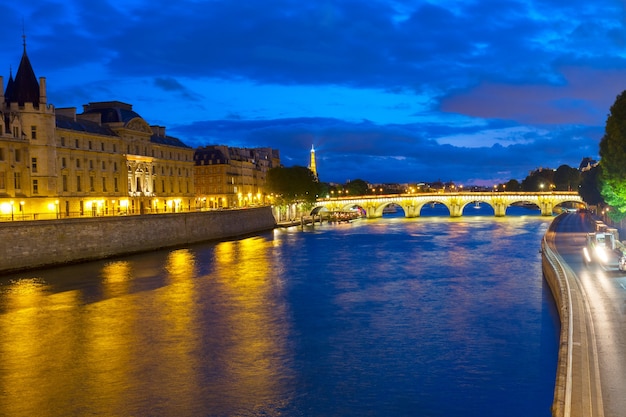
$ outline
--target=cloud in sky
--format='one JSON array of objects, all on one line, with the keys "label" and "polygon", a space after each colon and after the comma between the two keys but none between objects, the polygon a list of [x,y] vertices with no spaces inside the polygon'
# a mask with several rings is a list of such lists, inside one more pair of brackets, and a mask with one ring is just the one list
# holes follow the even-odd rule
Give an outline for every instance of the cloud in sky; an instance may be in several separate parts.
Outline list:
[{"label": "cloud in sky", "polygon": [[190,145],[223,144],[234,146],[265,146],[279,149],[285,165],[307,165],[311,144],[317,149],[319,177],[324,181],[341,182],[358,177],[372,182],[447,181],[488,184],[522,178],[537,167],[577,166],[583,156],[597,157],[598,145],[611,104],[626,85],[624,2],[617,0],[560,2],[555,0],[519,1],[322,0],[314,2],[287,0],[243,1],[143,0],[86,2],[75,0],[30,0],[0,6],[5,25],[0,26],[0,63],[15,70],[21,54],[22,20],[27,37],[27,50],[37,75],[47,77],[49,101],[58,107],[75,106],[102,100],[128,101],[150,123],[168,126],[168,132]]}]

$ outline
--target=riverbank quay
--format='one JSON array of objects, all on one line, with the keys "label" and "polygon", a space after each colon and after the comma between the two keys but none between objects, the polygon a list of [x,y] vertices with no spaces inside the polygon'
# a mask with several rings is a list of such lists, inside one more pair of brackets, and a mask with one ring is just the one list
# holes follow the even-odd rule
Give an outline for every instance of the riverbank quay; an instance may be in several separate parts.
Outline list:
[{"label": "riverbank quay", "polygon": [[557,251],[555,242],[559,224],[565,215],[559,215],[551,224],[542,241],[542,268],[544,276],[551,290],[559,312],[561,325],[560,340],[552,413],[553,417],[604,417],[598,362],[598,358],[593,325],[590,315],[588,302],[574,272]]},{"label": "riverbank quay", "polygon": [[159,249],[187,245],[207,241],[234,238],[270,230],[276,227],[276,221],[269,206],[267,207],[161,214],[106,217],[98,217],[32,221],[19,221],[0,223],[0,233],[3,237],[0,241],[0,273],[94,260]]}]

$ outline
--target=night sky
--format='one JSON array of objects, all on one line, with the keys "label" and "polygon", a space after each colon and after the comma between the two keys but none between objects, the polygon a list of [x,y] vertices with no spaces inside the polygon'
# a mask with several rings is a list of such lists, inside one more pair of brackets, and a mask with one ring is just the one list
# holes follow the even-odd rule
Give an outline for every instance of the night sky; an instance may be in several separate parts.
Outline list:
[{"label": "night sky", "polygon": [[320,181],[341,183],[358,178],[374,183],[452,181],[458,184],[493,185],[513,178],[521,180],[538,167],[558,168],[563,163],[577,168],[583,156],[596,157],[610,106],[626,86],[626,2],[617,0],[471,1],[416,1],[167,0],[21,0],[0,4],[0,72],[6,85],[11,67],[15,75],[23,50],[23,32],[26,36],[27,53],[37,76],[47,77],[48,101],[58,107],[81,107],[89,102],[116,100],[128,103],[150,124],[166,125],[168,134],[179,138],[192,147],[215,144],[244,147],[270,147],[279,149],[284,166],[307,165],[311,146],[315,146]]}]

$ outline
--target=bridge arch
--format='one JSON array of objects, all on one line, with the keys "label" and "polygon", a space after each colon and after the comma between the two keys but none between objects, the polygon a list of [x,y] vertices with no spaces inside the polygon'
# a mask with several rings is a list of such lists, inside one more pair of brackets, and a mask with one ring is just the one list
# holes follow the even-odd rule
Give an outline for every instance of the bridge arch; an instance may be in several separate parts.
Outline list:
[{"label": "bridge arch", "polygon": [[368,218],[375,218],[382,217],[384,208],[393,203],[400,206],[404,211],[406,217],[418,217],[423,207],[427,204],[443,204],[448,210],[451,217],[459,217],[463,215],[463,210],[469,205],[477,202],[486,204],[492,207],[496,217],[506,216],[507,208],[513,205],[523,203],[531,203],[537,206],[542,216],[551,216],[555,207],[566,203],[581,206],[586,206],[577,192],[561,192],[553,191],[551,192],[488,192],[476,193],[472,192],[448,193],[402,194],[397,195],[344,197],[320,199],[317,204],[325,207],[330,211],[350,210],[354,207],[360,207],[365,211]]}]

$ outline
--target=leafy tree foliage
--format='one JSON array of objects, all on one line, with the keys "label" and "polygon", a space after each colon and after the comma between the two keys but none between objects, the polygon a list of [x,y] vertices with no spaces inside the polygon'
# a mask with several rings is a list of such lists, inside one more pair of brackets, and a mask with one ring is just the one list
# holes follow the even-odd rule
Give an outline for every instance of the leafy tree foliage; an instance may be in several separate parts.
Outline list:
[{"label": "leafy tree foliage", "polygon": [[583,172],[581,175],[581,183],[579,189],[579,193],[584,202],[590,205],[597,205],[604,204],[604,201],[600,192],[601,188],[600,184],[601,170],[601,166],[596,166],[587,171]]},{"label": "leafy tree foliage", "polygon": [[534,171],[522,181],[522,185],[521,186],[523,191],[535,192],[540,191],[550,191],[552,187],[554,176],[554,171],[551,169],[540,169],[535,171]]},{"label": "leafy tree foliage", "polygon": [[321,189],[318,180],[310,169],[300,166],[292,167],[277,167],[269,170],[267,176],[267,187],[270,193],[273,193],[279,204],[287,204],[297,202],[315,202]]},{"label": "leafy tree foliage", "polygon": [[521,184],[515,179],[510,179],[505,185],[505,186],[504,190],[512,192],[521,190]]},{"label": "leafy tree foliage", "polygon": [[349,195],[359,196],[361,195],[365,195],[368,193],[369,187],[367,182],[361,179],[356,179],[346,183],[344,187],[349,193]]},{"label": "leafy tree foliage", "polygon": [[600,142],[601,189],[601,193],[607,203],[614,209],[609,212],[610,217],[615,221],[619,221],[626,216],[626,90],[618,96],[610,109],[610,113],[607,119],[605,129],[605,134]]},{"label": "leafy tree foliage", "polygon": [[577,168],[573,168],[567,165],[562,165],[555,171],[553,180],[554,180],[555,189],[561,191],[568,191],[577,190],[581,180],[581,176],[579,171]]}]

